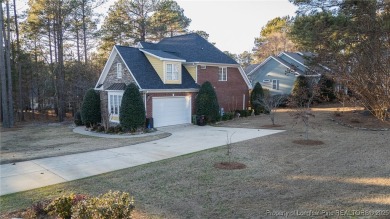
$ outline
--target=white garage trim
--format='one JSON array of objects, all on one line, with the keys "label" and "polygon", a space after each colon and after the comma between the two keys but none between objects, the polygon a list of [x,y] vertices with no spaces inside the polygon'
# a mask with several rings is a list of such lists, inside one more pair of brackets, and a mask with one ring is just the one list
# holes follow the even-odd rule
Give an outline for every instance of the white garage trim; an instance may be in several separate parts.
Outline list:
[{"label": "white garage trim", "polygon": [[154,122],[154,126],[157,127],[167,126],[174,125],[191,123],[191,113],[192,111],[191,96],[169,96],[165,97],[152,97],[152,115]]}]

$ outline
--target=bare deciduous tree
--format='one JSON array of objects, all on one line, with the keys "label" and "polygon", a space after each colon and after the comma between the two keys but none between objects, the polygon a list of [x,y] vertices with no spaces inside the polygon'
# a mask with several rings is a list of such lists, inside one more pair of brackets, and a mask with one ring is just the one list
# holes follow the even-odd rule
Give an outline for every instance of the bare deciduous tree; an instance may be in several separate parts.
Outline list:
[{"label": "bare deciduous tree", "polygon": [[258,104],[264,108],[266,112],[269,112],[270,118],[273,126],[274,124],[275,126],[275,114],[276,110],[281,104],[287,100],[287,96],[285,95],[272,95],[268,92],[265,92],[263,98],[259,98],[258,100],[254,101],[257,105]]}]

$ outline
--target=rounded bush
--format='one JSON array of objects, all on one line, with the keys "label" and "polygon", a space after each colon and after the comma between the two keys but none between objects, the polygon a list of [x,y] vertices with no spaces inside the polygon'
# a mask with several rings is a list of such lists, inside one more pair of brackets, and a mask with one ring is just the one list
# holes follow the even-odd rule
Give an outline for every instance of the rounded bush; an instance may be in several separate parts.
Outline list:
[{"label": "rounded bush", "polygon": [[220,118],[219,106],[217,96],[213,87],[211,83],[207,81],[201,85],[201,86],[198,94],[196,98],[196,115],[200,116],[204,115],[206,117],[206,121],[210,123],[210,122],[213,123],[219,120]]},{"label": "rounded bush", "polygon": [[91,87],[86,93],[84,97],[81,110],[81,114],[82,122],[88,127],[90,127],[96,124],[101,122],[100,98],[99,94],[93,89]]},{"label": "rounded bush", "polygon": [[145,120],[145,110],[144,103],[138,88],[134,83],[130,83],[126,88],[122,98],[122,104],[121,102],[120,112],[119,116],[120,124],[125,131],[135,131],[140,128],[144,128]]},{"label": "rounded bush", "polygon": [[256,115],[259,115],[260,113],[265,112],[265,110],[258,101],[262,100],[264,97],[264,92],[262,87],[260,83],[258,82],[257,82],[254,87],[251,93],[250,100],[252,108],[253,107],[255,116]]}]

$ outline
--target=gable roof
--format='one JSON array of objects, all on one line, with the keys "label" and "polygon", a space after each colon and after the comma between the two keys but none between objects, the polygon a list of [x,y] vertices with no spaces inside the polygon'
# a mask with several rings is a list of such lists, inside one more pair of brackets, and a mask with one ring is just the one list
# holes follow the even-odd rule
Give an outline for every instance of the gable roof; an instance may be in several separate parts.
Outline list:
[{"label": "gable roof", "polygon": [[252,64],[248,66],[244,69],[244,70],[247,75],[249,73],[258,66],[261,64]]},{"label": "gable roof", "polygon": [[221,51],[212,44],[205,39],[199,35],[195,33],[181,35],[162,39],[159,43],[149,43],[143,42],[139,44],[145,49],[159,50],[184,59],[188,62],[218,63],[221,64],[230,64],[239,65],[236,61]]},{"label": "gable roof", "polygon": [[[278,57],[273,56],[269,56],[268,58],[263,61],[263,62],[259,64],[249,72],[246,74],[249,76],[253,74],[255,72],[260,68],[271,60],[274,60],[278,62],[287,68],[293,68],[295,67],[282,59]],[[295,72],[298,74],[303,74],[305,73],[298,69],[297,68]]]},{"label": "gable roof", "polygon": [[141,51],[153,56],[154,56],[162,60],[176,60],[185,62],[187,60],[184,60],[181,58],[174,55],[170,53],[159,50],[145,49],[140,49]]},{"label": "gable roof", "polygon": [[278,55],[281,56],[283,54],[287,55],[288,56],[296,61],[302,65],[306,67],[308,66],[308,62],[310,57],[313,57],[313,53],[307,52],[282,52],[282,53]]},{"label": "gable roof", "polygon": [[137,81],[141,89],[198,89],[199,87],[186,69],[182,67],[182,84],[164,84],[159,76],[146,57],[144,53],[137,48],[132,47],[120,46],[116,45],[115,48],[117,50],[123,61],[127,66],[131,73]]}]

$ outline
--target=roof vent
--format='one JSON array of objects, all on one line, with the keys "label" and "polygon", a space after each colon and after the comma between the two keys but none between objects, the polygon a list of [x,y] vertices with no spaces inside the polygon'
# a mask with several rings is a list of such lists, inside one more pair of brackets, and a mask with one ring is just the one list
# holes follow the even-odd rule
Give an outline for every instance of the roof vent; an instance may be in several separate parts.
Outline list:
[{"label": "roof vent", "polygon": [[206,69],[206,65],[201,65],[200,68],[202,69]]}]

